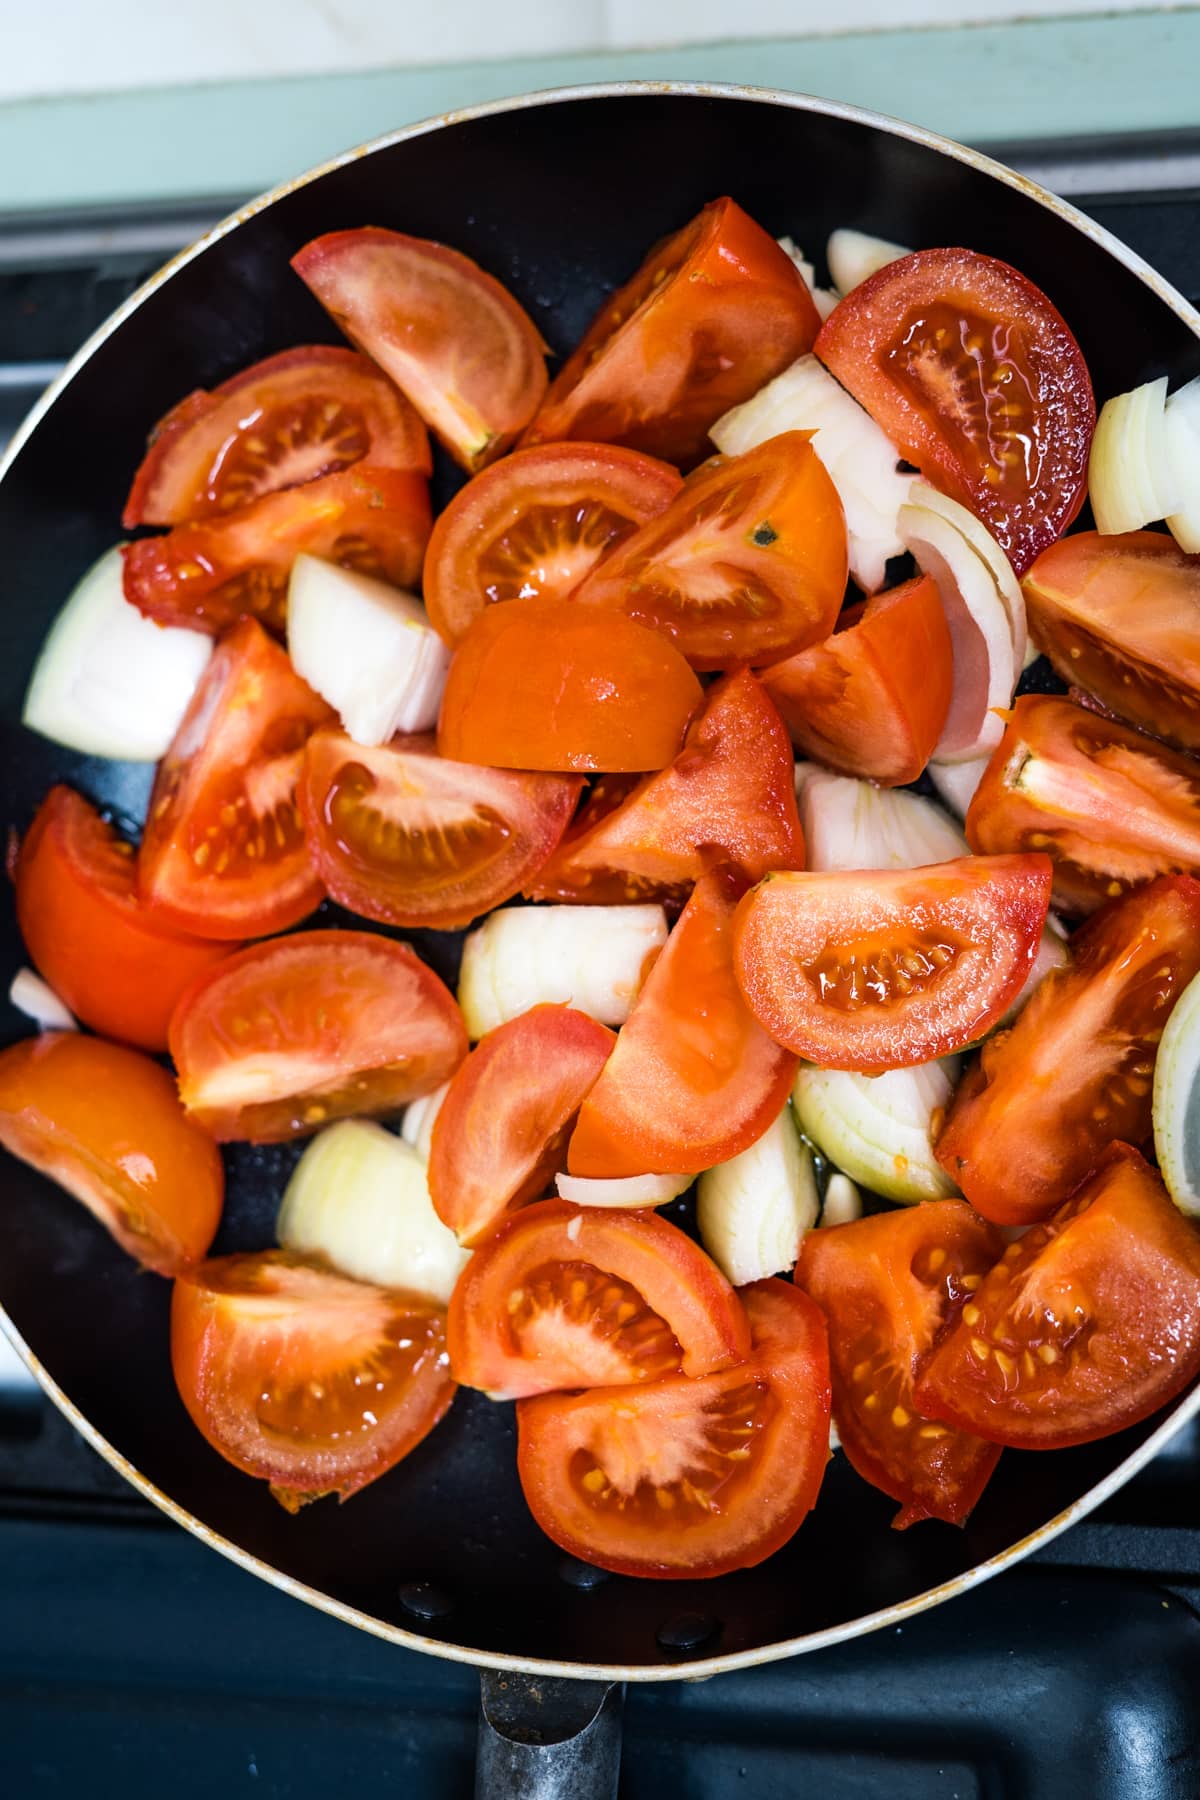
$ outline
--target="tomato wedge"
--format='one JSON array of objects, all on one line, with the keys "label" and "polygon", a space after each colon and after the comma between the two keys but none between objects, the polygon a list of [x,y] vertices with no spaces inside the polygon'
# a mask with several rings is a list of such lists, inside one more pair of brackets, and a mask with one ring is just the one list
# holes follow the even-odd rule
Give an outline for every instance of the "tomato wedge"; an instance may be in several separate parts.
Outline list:
[{"label": "tomato wedge", "polygon": [[878,595],[842,614],[833,637],[763,671],[762,679],[798,748],[840,773],[871,779],[886,787],[912,782],[922,773],[939,740],[950,705],[954,673],[951,639],[938,590],[931,577],[921,577]]},{"label": "tomato wedge", "polygon": [[604,1178],[702,1170],[729,1159],[754,1142],[780,1112],[795,1077],[795,1059],[766,1036],[739,992],[733,969],[733,913],[747,884],[733,871],[724,868],[703,876],[641,989],[603,1073],[584,1102],[568,1150],[568,1167],[573,1175]]},{"label": "tomato wedge", "polygon": [[556,771],[638,772],[665,767],[680,747],[690,715],[702,698],[699,683],[679,652],[659,634],[619,615],[581,607],[574,601],[528,600],[517,606],[490,607],[477,618],[452,661],[439,720],[438,748],[443,757],[503,767]]},{"label": "tomato wedge", "polygon": [[1043,1219],[1092,1172],[1110,1142],[1144,1143],[1151,1134],[1151,1089],[1156,1046],[1173,1005],[1200,969],[1200,883],[1188,877],[1163,877],[1102,909],[1071,937],[1072,965],[1047,974],[1009,1030],[987,1041],[978,1066],[961,1083],[936,1146],[937,1159],[979,1212],[999,1223],[1021,1225]]},{"label": "tomato wedge", "polygon": [[1022,988],[1037,952],[1049,902],[1050,864],[1044,856],[966,857],[913,870],[770,875],[742,900],[734,927],[736,977],[755,1017],[774,1040],[819,1066],[871,1074],[937,1060],[978,1040],[998,1021]]},{"label": "tomato wedge", "polygon": [[344,1500],[398,1464],[442,1419],[454,1396],[441,1309],[424,1297],[349,1280],[317,1260],[281,1251],[213,1258],[176,1282],[172,1300],[171,1353],[176,1384],[187,1411],[210,1445],[241,1471],[269,1482],[275,1498],[293,1513],[305,1502],[333,1492]]},{"label": "tomato wedge", "polygon": [[1016,1448],[1051,1449],[1104,1438],[1148,1416],[1182,1390],[1200,1370],[1200,1246],[1193,1228],[1172,1204],[1156,1172],[1130,1147],[1115,1143],[1087,1183],[1046,1223],[1034,1226],[1005,1252],[927,1363],[916,1387],[916,1405],[924,1415]]},{"label": "tomato wedge", "polygon": [[219,515],[275,492],[342,470],[358,462],[428,475],[433,465],[425,428],[407,401],[368,359],[342,347],[314,345],[287,350],[258,362],[210,391],[197,390],[180,402],[154,429],[147,453],[136,474],[121,520],[127,529],[141,525],[171,526]]},{"label": "tomato wedge", "polygon": [[304,744],[312,730],[332,719],[331,710],[294,672],[286,654],[253,621],[244,621],[216,648],[156,778],[137,866],[138,896],[165,922],[214,938],[243,938],[285,929],[311,912],[324,895],[303,831],[295,795]]},{"label": "tomato wedge", "polygon": [[635,1389],[523,1399],[518,1408],[518,1469],[527,1504],[540,1527],[560,1548],[594,1565],[627,1575],[677,1579],[706,1577],[757,1565],[790,1540],[815,1503],[828,1459],[829,1369],[824,1327],[818,1310],[802,1293],[781,1280],[765,1280],[741,1290],[754,1341],[750,1358],[734,1369],[697,1379],[674,1375]]},{"label": "tomato wedge", "polygon": [[508,291],[467,256],[440,244],[379,227],[330,232],[309,242],[292,260],[292,266],[343,331],[394,380],[447,449],[465,467],[474,471],[502,454],[532,418],[546,389],[545,348],[536,326]]},{"label": "tomato wedge", "polygon": [[845,592],[848,570],[846,529],[840,497],[805,432],[787,432],[734,459],[719,458],[695,473],[659,518],[651,520],[600,563],[575,594],[578,603],[614,609],[668,636],[693,666],[701,670],[772,661],[823,640],[833,628]]},{"label": "tomato wedge", "polygon": [[579,778],[486,768],[438,757],[433,737],[400,738],[378,749],[361,746],[338,731],[318,731],[308,742],[298,796],[315,865],[331,896],[352,911],[385,924],[453,929],[465,926],[518,892],[554,849],[571,819],[581,785]]},{"label": "tomato wedge", "polygon": [[750,1332],[739,1297],[705,1253],[681,1231],[653,1212],[578,1209],[558,1200],[536,1201],[502,1222],[469,1259],[451,1298],[447,1338],[455,1379],[499,1398],[514,1398],[561,1389],[620,1386],[649,1381],[666,1374],[707,1375],[744,1359],[750,1348]]},{"label": "tomato wedge", "polygon": [[865,1480],[902,1505],[893,1525],[899,1530],[928,1517],[961,1524],[973,1509],[998,1460],[1000,1449],[978,1437],[923,1420],[914,1412],[914,1380],[939,1336],[957,1320],[962,1307],[1004,1250],[1000,1236],[960,1200],[929,1201],[806,1234],[794,1278],[821,1308],[829,1324],[834,1420],[849,1462]]},{"label": "tomato wedge", "polygon": [[305,932],[248,947],[204,975],[183,995],[170,1024],[170,1050],[178,1073],[180,1094],[188,1114],[220,1141],[273,1142],[308,1134],[338,1117],[379,1115],[395,1110],[446,1082],[467,1053],[467,1037],[457,1005],[444,985],[407,945],[366,932],[333,930]]},{"label": "tomato wedge", "polygon": [[1028,695],[1017,700],[1003,738],[993,754],[968,810],[964,829],[974,850],[992,853],[1033,849],[1049,855],[1054,867],[1053,900],[1069,912],[1083,913],[1163,873],[1200,872],[1200,763],[1167,748],[1138,732],[1058,696]]},{"label": "tomato wedge", "polygon": [[709,452],[708,429],[726,410],[748,398],[812,346],[820,323],[811,294],[791,260],[769,234],[728,197],[712,201],[686,226],[654,247],[633,277],[608,299],[551,385],[523,443],[577,438],[622,443],[682,466],[692,465]]},{"label": "tomato wedge", "polygon": [[49,1177],[86,1206],[128,1254],[148,1268],[170,1276],[205,1255],[220,1222],[224,1191],[223,1167],[216,1146],[185,1115],[168,1072],[141,1053],[75,1032],[56,1032],[28,1039],[0,1052],[0,1145]]}]

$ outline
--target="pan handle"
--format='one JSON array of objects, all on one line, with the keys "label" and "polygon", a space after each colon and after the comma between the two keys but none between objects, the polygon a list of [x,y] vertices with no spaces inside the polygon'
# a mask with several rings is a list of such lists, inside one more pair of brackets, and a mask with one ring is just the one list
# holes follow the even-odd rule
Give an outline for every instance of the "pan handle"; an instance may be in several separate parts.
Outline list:
[{"label": "pan handle", "polygon": [[620,1760],[623,1690],[620,1684],[541,1677],[485,1670],[482,1674],[474,1800],[616,1800]]}]

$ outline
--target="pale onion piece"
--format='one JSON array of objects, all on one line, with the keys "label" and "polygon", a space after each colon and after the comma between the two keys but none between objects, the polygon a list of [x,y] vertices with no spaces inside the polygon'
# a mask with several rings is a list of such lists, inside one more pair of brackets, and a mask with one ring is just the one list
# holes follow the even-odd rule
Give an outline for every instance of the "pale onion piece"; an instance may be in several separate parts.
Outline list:
[{"label": "pale onion piece", "polygon": [[704,1247],[732,1284],[737,1287],[793,1268],[805,1233],[816,1221],[819,1203],[811,1152],[800,1138],[790,1101],[756,1142],[735,1157],[704,1172],[698,1181],[697,1222]]},{"label": "pale onion piece", "polygon": [[435,1211],[428,1191],[425,1162],[413,1147],[372,1121],[347,1119],[327,1127],[311,1140],[288,1181],[277,1219],[277,1240],[284,1249],[324,1255],[343,1274],[385,1287],[407,1289],[445,1304],[469,1256]]},{"label": "pale onion piece", "polygon": [[413,1102],[406,1108],[401,1125],[401,1136],[404,1142],[412,1146],[425,1161],[429,1160],[433,1127],[450,1087],[449,1082]]},{"label": "pale onion piece", "polygon": [[850,228],[838,228],[831,233],[827,245],[826,259],[834,285],[841,295],[847,294],[884,266],[911,253],[907,247]]},{"label": "pale onion piece", "polygon": [[203,633],[157,624],[124,598],[120,546],[102,556],[81,579],[52,624],[36,663],[24,703],[23,723],[41,735],[85,754],[136,762],[160,760],[169,748],[213,650],[213,640]]},{"label": "pale onion piece", "polygon": [[983,523],[968,508],[918,478],[911,483],[909,502],[936,513],[955,528],[984,563],[992,577],[1008,617],[1015,661],[1021,669],[1037,657],[1036,649],[1030,656],[1026,609],[1023,593],[1009,559],[999,543]]},{"label": "pale onion piece", "polygon": [[8,994],[12,1005],[37,1023],[41,1030],[79,1030],[78,1022],[56,992],[29,967],[21,967],[14,976]]},{"label": "pale onion piece", "polygon": [[925,770],[942,800],[960,817],[965,819],[970,804],[988,766],[990,757],[981,758],[951,763],[931,761]]},{"label": "pale onion piece", "polygon": [[1158,1048],[1153,1084],[1153,1115],[1155,1151],[1165,1185],[1179,1209],[1192,1217],[1200,1217],[1200,975],[1191,981],[1171,1011]]},{"label": "pale onion piece", "polygon": [[1045,976],[1057,968],[1066,966],[1072,959],[1064,927],[1054,914],[1048,914],[1038,950],[1028,976],[1020,991],[999,1022],[1000,1027],[1008,1026],[1028,1001]]},{"label": "pale onion piece", "polygon": [[842,1448],[841,1440],[835,1424],[831,1416],[830,1422],[829,1439],[829,1448],[831,1456]]},{"label": "pale onion piece", "polygon": [[696,1178],[694,1174],[648,1174],[619,1178],[583,1178],[562,1172],[555,1177],[559,1197],[580,1207],[615,1209],[656,1208],[676,1198],[690,1187]]},{"label": "pale onion piece", "polygon": [[933,1156],[933,1146],[952,1096],[960,1059],[952,1058],[873,1076],[801,1066],[793,1090],[793,1102],[802,1130],[824,1155],[851,1179],[888,1198],[905,1203],[954,1195],[958,1191]]},{"label": "pale onion piece", "polygon": [[452,654],[430,624],[421,600],[380,581],[301,553],[293,565],[288,592],[288,650],[297,673],[339,713],[345,732],[358,743],[377,747],[394,735],[424,732],[435,727]]},{"label": "pale onion piece", "polygon": [[1196,377],[1167,400],[1165,414],[1167,448],[1178,490],[1177,509],[1167,515],[1166,522],[1180,547],[1191,555],[1200,551],[1200,377]]},{"label": "pale onion piece", "polygon": [[836,1171],[828,1176],[820,1219],[821,1228],[831,1227],[854,1222],[862,1217],[863,1207],[861,1194],[857,1185],[844,1173]]},{"label": "pale onion piece", "polygon": [[797,244],[789,236],[783,236],[776,241],[794,264],[809,290],[820,318],[823,322],[839,303],[840,295],[833,290],[817,287],[814,266]]},{"label": "pale onion piece", "polygon": [[1129,533],[1176,512],[1182,495],[1169,450],[1165,411],[1168,381],[1165,376],[1106,400],[1098,418],[1089,458],[1088,491],[1098,531],[1104,534]]},{"label": "pale onion piece", "polygon": [[667,940],[667,922],[662,906],[652,904],[604,906],[520,905],[495,910],[465,941],[457,996],[470,1037],[474,1039],[541,1003],[568,1004],[604,1024],[615,1027],[626,1021],[651,960]]},{"label": "pale onion piece", "polygon": [[797,763],[795,777],[799,811],[807,850],[807,867],[818,871],[911,868],[954,859],[970,853],[967,841],[959,827],[932,801],[903,789],[881,789],[864,780],[838,775],[815,764]]}]

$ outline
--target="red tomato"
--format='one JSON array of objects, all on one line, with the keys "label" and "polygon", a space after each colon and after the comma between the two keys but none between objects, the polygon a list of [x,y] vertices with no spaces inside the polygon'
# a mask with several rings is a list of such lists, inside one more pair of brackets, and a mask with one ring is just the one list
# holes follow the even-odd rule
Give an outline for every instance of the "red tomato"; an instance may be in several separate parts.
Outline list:
[{"label": "red tomato", "polygon": [[475,1245],[502,1215],[541,1195],[564,1164],[567,1137],[582,1100],[597,1079],[617,1040],[613,1032],[570,1006],[540,1005],[486,1034],[453,1077],[434,1124],[428,1166],[429,1191],[436,1211],[464,1245]]},{"label": "red tomato", "polygon": [[740,994],[733,970],[733,919],[745,881],[724,868],[703,876],[641,989],[606,1067],[584,1102],[569,1146],[568,1165],[572,1175],[609,1178],[648,1173],[685,1173],[725,1162],[757,1140],[782,1108],[795,1077],[796,1060],[766,1037]]},{"label": "red tomato", "polygon": [[570,819],[579,794],[580,778],[485,768],[438,757],[432,737],[401,738],[384,747],[366,748],[336,730],[316,732],[307,745],[299,800],[315,865],[331,896],[352,911],[389,925],[461,928],[515,894],[553,851]]},{"label": "red tomato", "polygon": [[710,669],[772,661],[823,640],[833,628],[847,585],[847,539],[841,500],[805,432],[787,432],[736,458],[718,458],[692,476],[666,510],[630,537],[586,578],[575,597],[578,603],[614,609],[667,635],[695,668]]},{"label": "red tomato", "polygon": [[667,464],[630,450],[602,444],[566,443],[518,451],[466,483],[436,522],[425,559],[423,590],[430,621],[449,645],[457,646],[474,620],[490,604],[530,598],[565,599],[603,558],[670,503],[683,484],[677,471]]},{"label": "red tomato", "polygon": [[168,1072],[138,1052],[70,1031],[45,1034],[0,1051],[0,1142],[8,1151],[52,1179],[89,1209],[127,1253],[148,1268],[170,1276],[205,1255],[220,1222],[224,1190],[223,1168],[217,1147],[184,1114]]},{"label": "red tomato", "polygon": [[559,1200],[535,1202],[503,1221],[473,1254],[456,1285],[448,1314],[448,1340],[455,1379],[499,1398],[514,1398],[561,1389],[630,1385],[668,1374],[707,1375],[746,1358],[751,1336],[740,1300],[718,1269],[691,1239],[656,1213],[576,1208]]},{"label": "red tomato", "polygon": [[286,655],[253,621],[244,621],[217,647],[156,777],[138,861],[138,894],[165,922],[215,938],[244,938],[284,929],[313,911],[324,893],[305,840],[296,798],[304,743],[313,729],[332,719],[331,710],[294,672]]},{"label": "red tomato", "polygon": [[764,1280],[741,1291],[754,1338],[749,1360],[733,1369],[698,1379],[673,1375],[616,1396],[606,1391],[525,1399],[518,1405],[518,1467],[525,1498],[538,1525],[561,1549],[620,1574],[680,1579],[706,1577],[757,1565],[791,1539],[815,1503],[828,1459],[829,1367],[824,1327],[819,1312],[804,1295],[781,1280]]},{"label": "red tomato", "polygon": [[1114,1144],[1088,1182],[1045,1224],[1035,1226],[1007,1249],[925,1366],[916,1388],[916,1405],[923,1414],[1016,1448],[1050,1449],[1104,1438],[1148,1416],[1182,1390],[1200,1370],[1200,1246],[1193,1228],[1174,1207],[1155,1171],[1129,1146]]},{"label": "red tomato", "polygon": [[1118,1139],[1140,1145],[1151,1135],[1151,1088],[1157,1041],[1175,1002],[1200,969],[1200,883],[1185,876],[1160,879],[1105,907],[1071,938],[1073,964],[1046,975],[1010,1029],[985,1043],[980,1063],[961,1083],[935,1150],[939,1161],[979,1212],[1001,1224],[1027,1224],[1046,1217],[1093,1171],[1107,1145]]},{"label": "red tomato", "polygon": [[134,851],[82,796],[60,784],[49,791],[22,843],[16,865],[16,907],[21,934],[33,963],[77,1017],[97,1031],[153,1051],[165,1051],[169,1018],[180,993],[199,972],[230,953],[237,945],[178,934],[136,897]]},{"label": "red tomato", "polygon": [[467,1054],[467,1037],[457,1005],[444,985],[407,945],[371,933],[331,930],[306,932],[253,945],[204,974],[183,996],[170,1023],[170,1051],[178,1072],[181,1097],[188,1114],[220,1141],[274,1142],[309,1133],[338,1117],[386,1114],[444,1083]]},{"label": "red tomato", "polygon": [[867,778],[887,787],[916,781],[937,745],[949,709],[953,682],[952,642],[937,587],[931,577],[921,577],[878,595],[842,614],[837,632],[825,641],[763,671],[762,679],[798,748],[840,773]]},{"label": "red tomato", "polygon": [[635,275],[608,299],[553,382],[523,441],[527,444],[571,438],[621,443],[688,467],[708,453],[708,429],[726,410],[748,398],[812,346],[820,322],[810,293],[791,260],[773,238],[728,197],[711,202],[689,224],[653,248]]},{"label": "red tomato", "polygon": [[702,697],[699,684],[679,652],[661,636],[622,616],[580,607],[575,601],[536,600],[485,610],[474,623],[452,661],[439,721],[438,748],[443,756],[481,764],[537,770],[622,772],[661,769],[678,751],[690,715]]},{"label": "red tomato", "polygon": [[914,1411],[913,1384],[932,1347],[1000,1256],[1004,1245],[998,1234],[959,1200],[927,1202],[806,1234],[794,1278],[822,1309],[829,1324],[834,1417],[842,1445],[853,1467],[863,1478],[902,1505],[893,1525],[899,1530],[929,1517],[960,1524],[974,1507],[998,1460],[999,1450],[982,1439],[922,1420]]},{"label": "red tomato", "polygon": [[1084,501],[1088,458],[1097,413],[1089,374],[1075,337],[1045,294],[1007,263],[966,249],[921,250],[888,264],[850,293],[823,324],[814,346],[817,356],[933,485],[965,505],[987,523],[1019,574],[1070,525]]},{"label": "red tomato", "polygon": [[706,869],[722,862],[736,866],[753,882],[771,869],[803,868],[805,851],[794,791],[794,762],[786,731],[771,700],[751,672],[742,669],[707,690],[703,711],[692,721],[682,749],[668,768],[621,792],[621,779],[597,782],[574,825],[525,889],[528,898],[608,904],[658,898],[681,903]]},{"label": "red tomato", "polygon": [[1056,695],[1028,695],[1016,701],[1005,734],[992,756],[967,813],[965,828],[970,845],[980,852],[1043,851],[1054,863],[1054,901],[1069,912],[1088,913],[1102,902],[1167,872],[1200,872],[1200,763],[1166,748],[1142,734]]},{"label": "red tomato", "polygon": [[269,1482],[275,1497],[292,1513],[306,1501],[334,1492],[344,1500],[398,1464],[442,1419],[454,1396],[441,1309],[422,1296],[347,1279],[320,1261],[277,1250],[212,1259],[176,1282],[172,1301],[171,1350],[175,1380],[189,1415],[213,1448],[243,1472]]},{"label": "red tomato", "polygon": [[318,345],[287,350],[254,364],[210,391],[196,389],[158,423],[134,480],[121,521],[127,529],[140,525],[170,526],[219,515],[269,494],[342,470],[357,462],[429,475],[432,464],[425,428],[406,400],[368,359],[344,348]]},{"label": "red tomato", "polygon": [[1037,952],[1049,902],[1050,864],[1044,856],[966,857],[913,870],[770,875],[741,902],[734,930],[737,979],[756,1018],[776,1041],[817,1065],[872,1074],[934,1060],[971,1045],[995,1025],[1023,987]]},{"label": "red tomato", "polygon": [[385,229],[369,227],[328,233],[309,242],[291,264],[342,330],[394,380],[456,460],[472,471],[502,455],[533,416],[546,389],[545,348],[536,326],[505,288],[464,254],[436,243]]},{"label": "red tomato", "polygon": [[421,474],[362,464],[280,492],[270,492],[218,517],[178,526],[165,535],[141,539],[124,547],[124,596],[151,619],[218,635],[243,617],[255,617],[279,633],[285,628],[288,579],[296,556],[303,552],[406,588],[417,584],[432,523],[427,482]]}]

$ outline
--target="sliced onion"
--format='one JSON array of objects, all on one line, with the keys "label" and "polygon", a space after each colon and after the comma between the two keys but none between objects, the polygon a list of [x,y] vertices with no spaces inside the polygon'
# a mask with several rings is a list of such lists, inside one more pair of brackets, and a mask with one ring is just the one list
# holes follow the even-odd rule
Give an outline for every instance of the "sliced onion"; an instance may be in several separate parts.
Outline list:
[{"label": "sliced onion", "polygon": [[668,923],[661,905],[645,904],[604,906],[511,906],[492,913],[481,927],[470,933],[464,945],[457,998],[472,1040],[541,1003],[569,1004],[605,1025],[616,1026],[625,1022],[650,962],[666,941]]},{"label": "sliced onion", "polygon": [[1196,377],[1170,397],[1166,403],[1165,416],[1168,453],[1178,491],[1175,509],[1165,517],[1167,524],[1180,547],[1188,553],[1200,553],[1200,377]]},{"label": "sliced onion", "polygon": [[951,763],[932,761],[927,765],[926,771],[939,795],[958,816],[965,819],[970,804],[988,766],[991,757],[980,758]]},{"label": "sliced onion", "polygon": [[79,1030],[78,1022],[56,992],[29,967],[21,967],[14,976],[9,991],[9,998],[12,1005],[37,1023],[41,1030]]},{"label": "sliced onion", "polygon": [[835,286],[841,295],[847,294],[884,266],[912,252],[905,246],[848,228],[838,228],[831,233],[827,245],[826,260]]},{"label": "sliced onion", "polygon": [[903,789],[878,789],[868,781],[838,775],[813,764],[796,764],[796,789],[809,866],[813,870],[871,870],[918,867],[970,854],[965,836],[940,808],[927,799]]},{"label": "sliced onion", "polygon": [[933,1156],[933,1148],[957,1081],[960,1059],[955,1057],[874,1076],[801,1067],[792,1093],[796,1114],[804,1133],[841,1171],[877,1193],[904,1203],[951,1196],[958,1191]]},{"label": "sliced onion", "polygon": [[621,1178],[588,1178],[572,1176],[564,1172],[556,1176],[557,1190],[561,1198],[581,1207],[593,1207],[615,1209],[634,1209],[658,1207],[676,1198],[690,1187],[696,1178],[694,1174],[647,1174]]},{"label": "sliced onion", "polygon": [[411,1103],[405,1110],[401,1126],[401,1136],[404,1142],[412,1146],[425,1162],[429,1161],[433,1126],[451,1085],[447,1082],[432,1092]]},{"label": "sliced onion", "polygon": [[1132,532],[1174,513],[1182,497],[1170,456],[1165,420],[1165,406],[1168,382],[1165,376],[1107,400],[1101,409],[1091,448],[1088,477],[1090,499],[1098,530],[1105,534]]},{"label": "sliced onion", "polygon": [[814,266],[790,237],[784,236],[776,240],[795,265],[811,294],[819,316],[824,321],[838,304],[840,296],[834,290],[817,287]]},{"label": "sliced onion", "polygon": [[1161,1038],[1155,1065],[1153,1092],[1153,1115],[1155,1150],[1164,1182],[1176,1205],[1189,1216],[1200,1217],[1200,975],[1192,980],[1174,1005]]},{"label": "sliced onion", "polygon": [[792,1269],[804,1235],[816,1222],[819,1204],[811,1153],[800,1137],[791,1106],[788,1102],[766,1132],[743,1153],[701,1174],[698,1186],[697,1219],[703,1246],[735,1287]]},{"label": "sliced onion", "polygon": [[827,1179],[820,1220],[821,1228],[830,1227],[854,1222],[862,1216],[863,1208],[862,1197],[858,1187],[848,1176],[836,1170]]},{"label": "sliced onion", "polygon": [[983,562],[993,579],[1008,618],[1015,660],[1019,668],[1036,659],[1037,651],[1030,658],[1026,609],[1021,587],[1006,553],[988,529],[969,509],[920,480],[914,480],[909,493],[910,503],[936,513],[954,527]]}]

